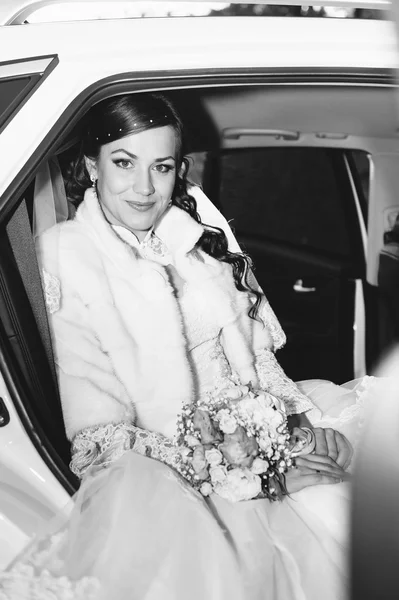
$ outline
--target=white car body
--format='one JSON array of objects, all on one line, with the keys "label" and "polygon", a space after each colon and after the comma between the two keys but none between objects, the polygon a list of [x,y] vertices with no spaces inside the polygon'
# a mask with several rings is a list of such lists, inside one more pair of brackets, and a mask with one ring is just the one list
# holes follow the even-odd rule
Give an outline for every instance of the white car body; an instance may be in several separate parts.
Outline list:
[{"label": "white car body", "polygon": [[[56,55],[59,61],[38,88],[0,133],[0,154],[1,158],[0,197],[18,177],[22,166],[26,164],[65,111],[80,94],[101,80],[124,73],[135,73],[138,78],[172,75],[180,77],[182,87],[188,74],[199,70],[206,79],[206,73],[273,68],[291,68],[396,69],[398,65],[398,42],[395,23],[389,21],[289,18],[183,18],[169,18],[97,20],[78,22],[5,25],[0,28],[0,79],[35,66],[25,61],[35,56],[39,62]],[[0,568],[5,567],[51,516],[60,511],[69,512],[71,503],[69,494],[38,453],[14,406],[4,378],[0,375],[0,396],[4,401],[10,415],[10,422],[0,429]],[[397,152],[397,140],[393,133],[391,140],[372,140],[368,149],[388,165],[391,161],[396,166],[387,170],[391,185],[385,187],[383,178],[375,180],[371,177],[370,208],[373,218],[381,221],[380,230],[384,228],[384,210],[399,211],[399,197],[393,197],[392,188],[399,188],[399,156]],[[32,3],[28,2],[4,2],[0,16],[4,24]],[[368,263],[369,282],[375,281],[375,260]],[[372,200],[377,194],[384,207],[376,208]],[[305,135],[300,143],[305,145],[314,143]],[[372,256],[376,255],[375,240],[369,240],[373,247]],[[340,147],[354,142],[339,140]]]}]

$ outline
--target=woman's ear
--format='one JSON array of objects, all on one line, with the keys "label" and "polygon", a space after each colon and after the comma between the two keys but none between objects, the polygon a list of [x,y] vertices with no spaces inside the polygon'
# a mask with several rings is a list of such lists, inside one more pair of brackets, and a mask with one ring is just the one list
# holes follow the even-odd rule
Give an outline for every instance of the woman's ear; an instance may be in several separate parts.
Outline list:
[{"label": "woman's ear", "polygon": [[92,181],[97,179],[98,178],[97,173],[96,161],[86,156],[84,156],[85,164],[87,170],[90,178]]}]

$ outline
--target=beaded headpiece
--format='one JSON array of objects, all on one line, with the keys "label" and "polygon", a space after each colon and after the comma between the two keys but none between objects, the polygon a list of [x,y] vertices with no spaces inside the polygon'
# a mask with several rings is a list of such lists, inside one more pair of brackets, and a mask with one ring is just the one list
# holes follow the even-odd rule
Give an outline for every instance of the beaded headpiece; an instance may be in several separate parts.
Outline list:
[{"label": "beaded headpiece", "polygon": [[[100,144],[104,144],[109,143],[114,140],[134,133],[136,128],[142,129],[145,124],[143,123],[133,123],[132,125],[126,128],[120,128],[116,130],[105,131],[101,132],[96,132],[97,134],[93,136],[91,131],[89,129],[89,137],[91,137],[93,141],[99,142]],[[170,115],[165,114],[161,117],[148,119],[147,123],[148,127],[146,128],[151,128],[160,127],[171,122],[171,118]]]}]

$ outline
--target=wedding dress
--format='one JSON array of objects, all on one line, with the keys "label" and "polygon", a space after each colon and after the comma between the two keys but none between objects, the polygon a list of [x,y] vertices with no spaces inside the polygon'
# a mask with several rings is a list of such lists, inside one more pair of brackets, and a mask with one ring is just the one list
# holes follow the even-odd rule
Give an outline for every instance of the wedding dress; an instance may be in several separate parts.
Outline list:
[{"label": "wedding dress", "polygon": [[[230,503],[215,495],[205,498],[195,491],[167,463],[167,456],[157,460],[140,454],[140,441],[136,437],[136,448],[128,450],[133,427],[126,423],[98,427],[84,432],[75,442],[75,472],[92,462],[93,452],[101,450],[103,463],[88,469],[76,498],[72,516],[66,523],[56,522],[0,579],[0,598],[10,600],[22,599],[59,600],[184,600],[340,600],[347,597],[348,579],[347,571],[349,483],[310,487],[274,503],[264,499]],[[189,346],[189,352],[198,398],[239,384],[224,353],[212,315],[198,288],[185,284],[180,291],[180,305]],[[334,428],[345,434],[355,447],[359,436],[363,406],[370,394],[375,379],[368,377],[340,387],[326,381],[303,381],[298,386],[312,401],[315,407],[307,414],[314,425]],[[278,364],[274,374],[270,372],[272,363],[266,355],[260,362],[259,379],[279,378]],[[157,437],[154,433],[154,439],[145,438],[146,449],[152,443],[153,457],[157,458]],[[281,394],[287,393],[285,380],[281,385]]]},{"label": "wedding dress", "polygon": [[[74,439],[72,469],[83,478],[70,518],[58,517],[0,577],[0,600],[229,600],[345,600],[348,590],[348,553],[350,483],[310,487],[274,503],[264,499],[230,503],[215,495],[205,498],[193,489],[173,468],[175,448],[151,430],[151,415],[158,420],[163,408],[154,406],[147,416],[147,431],[141,431],[128,422],[107,424],[82,430]],[[310,408],[303,395],[311,399],[313,408],[306,413],[313,425],[337,429],[346,435],[356,450],[366,403],[372,402],[376,379],[369,377],[340,386],[317,380],[300,382],[297,387],[284,376],[271,350],[264,349],[257,358],[260,385],[284,399],[286,406],[294,402],[297,413]],[[210,305],[199,284],[180,281],[178,300],[187,344],[188,356],[197,398],[211,397],[226,388],[232,388],[242,383],[231,367],[235,348],[228,353]],[[269,307],[264,318],[278,348],[284,341],[284,335]],[[48,273],[44,280],[50,313],[58,307],[57,288]],[[147,241],[141,251],[151,253],[145,257],[167,266],[168,260]],[[205,221],[217,223],[218,216],[208,200],[203,206],[210,212]],[[236,243],[226,224],[220,223],[228,232],[230,248],[237,251]]]}]

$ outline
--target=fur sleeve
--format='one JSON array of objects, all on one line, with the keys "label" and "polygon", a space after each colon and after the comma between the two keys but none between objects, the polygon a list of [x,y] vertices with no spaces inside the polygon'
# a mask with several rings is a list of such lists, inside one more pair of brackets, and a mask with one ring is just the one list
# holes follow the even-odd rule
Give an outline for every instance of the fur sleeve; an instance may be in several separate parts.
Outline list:
[{"label": "fur sleeve", "polygon": [[134,420],[134,409],[123,386],[116,376],[108,356],[102,349],[90,322],[87,306],[83,303],[78,287],[72,276],[74,268],[71,264],[64,268],[65,256],[60,256],[60,239],[63,233],[58,226],[47,232],[38,239],[38,262],[50,277],[52,282],[59,281],[59,292],[58,305],[49,310],[49,321],[53,342],[54,356],[57,368],[63,413],[67,437],[71,439],[76,433],[82,429],[103,424]]}]

